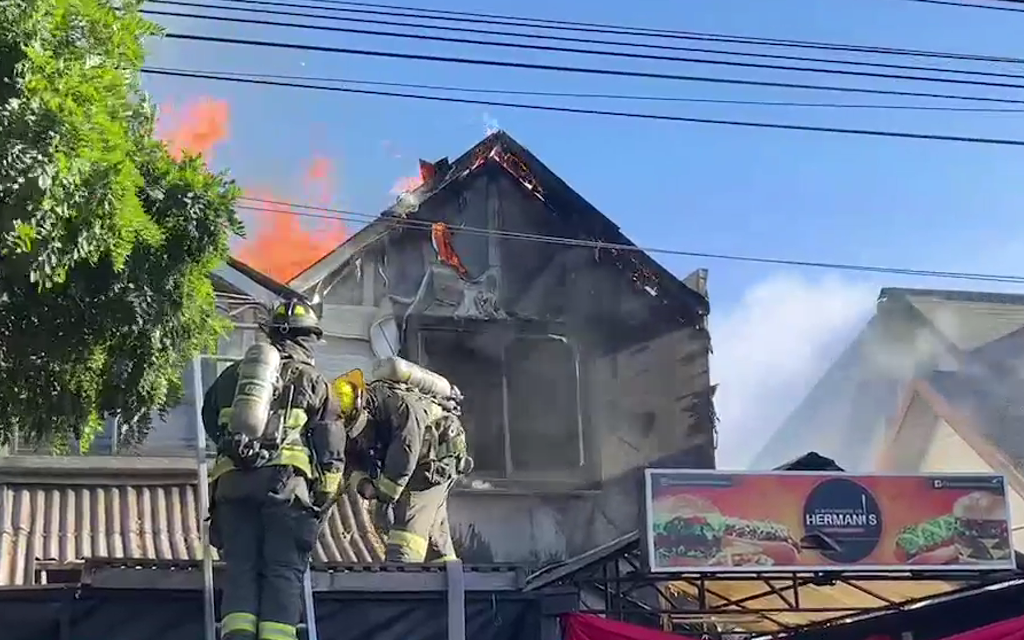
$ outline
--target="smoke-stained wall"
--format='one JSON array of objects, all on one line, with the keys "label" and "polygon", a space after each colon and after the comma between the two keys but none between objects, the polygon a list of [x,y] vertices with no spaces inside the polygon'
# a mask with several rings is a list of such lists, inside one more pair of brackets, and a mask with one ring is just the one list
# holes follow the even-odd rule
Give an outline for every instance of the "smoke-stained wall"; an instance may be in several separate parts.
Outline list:
[{"label": "smoke-stained wall", "polygon": [[[553,211],[503,171],[486,169],[462,183],[432,196],[416,211],[416,219],[444,223],[451,232],[447,239],[422,227],[400,227],[364,250],[341,271],[324,280],[324,325],[329,335],[317,360],[330,376],[357,365],[367,370],[372,362],[371,326],[382,336],[391,319],[398,352],[451,378],[467,394],[464,416],[477,469],[452,498],[453,527],[467,561],[539,561],[579,553],[639,527],[642,467],[666,455],[682,466],[713,468],[714,421],[708,373],[709,336],[703,326],[688,326],[664,313],[657,289],[638,286],[639,278],[594,249],[476,233],[459,233],[460,227],[549,236],[575,237],[584,221]],[[438,250],[447,240],[457,259]]]}]

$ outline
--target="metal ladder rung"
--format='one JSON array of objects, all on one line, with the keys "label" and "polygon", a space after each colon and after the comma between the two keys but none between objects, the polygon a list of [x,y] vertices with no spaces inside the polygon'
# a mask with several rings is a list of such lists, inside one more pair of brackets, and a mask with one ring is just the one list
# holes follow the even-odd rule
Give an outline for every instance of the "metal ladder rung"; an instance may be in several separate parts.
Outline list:
[{"label": "metal ladder rung", "polygon": [[[306,623],[299,623],[295,628],[300,631],[306,631],[307,627]],[[219,621],[215,623],[215,628],[219,631],[223,624]]]}]

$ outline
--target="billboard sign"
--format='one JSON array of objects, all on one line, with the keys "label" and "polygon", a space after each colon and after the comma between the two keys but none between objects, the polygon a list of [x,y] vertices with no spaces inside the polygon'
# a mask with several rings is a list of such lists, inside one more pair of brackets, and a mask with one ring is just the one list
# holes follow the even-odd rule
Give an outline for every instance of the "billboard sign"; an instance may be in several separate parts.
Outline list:
[{"label": "billboard sign", "polygon": [[769,571],[955,571],[1002,570],[1015,568],[1004,477],[979,474],[893,475],[865,475],[807,472],[750,472],[647,469],[645,478],[646,548],[650,570],[659,573],[707,573]]}]

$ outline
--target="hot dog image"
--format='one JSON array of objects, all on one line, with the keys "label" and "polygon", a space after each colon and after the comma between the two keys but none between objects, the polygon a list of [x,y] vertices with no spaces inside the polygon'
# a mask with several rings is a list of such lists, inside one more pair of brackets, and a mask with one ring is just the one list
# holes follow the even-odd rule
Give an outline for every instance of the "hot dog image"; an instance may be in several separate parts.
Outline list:
[{"label": "hot dog image", "polygon": [[896,537],[894,553],[898,562],[925,565],[940,565],[958,563],[960,553],[957,543],[960,534],[960,526],[956,515],[951,514],[904,527]]},{"label": "hot dog image", "polygon": [[725,517],[723,525],[723,544],[726,548],[737,547],[744,549],[754,549],[753,553],[765,556],[772,562],[766,564],[763,559],[753,562],[757,564],[791,565],[797,562],[800,551],[800,545],[791,532],[789,528],[781,524],[769,521],[756,521],[730,517]]}]

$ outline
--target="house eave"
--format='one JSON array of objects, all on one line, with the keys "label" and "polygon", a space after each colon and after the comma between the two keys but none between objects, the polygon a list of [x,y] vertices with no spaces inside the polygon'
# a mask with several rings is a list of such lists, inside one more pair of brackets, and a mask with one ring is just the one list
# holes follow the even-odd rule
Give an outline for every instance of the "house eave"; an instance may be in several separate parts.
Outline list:
[{"label": "house eave", "polygon": [[[662,266],[623,235],[618,226],[556,175],[529,151],[504,132],[498,132],[487,137],[455,161],[449,174],[435,184],[423,185],[413,192],[416,207],[406,212],[402,200],[385,210],[372,222],[289,282],[291,287],[308,294],[333,274],[343,269],[355,258],[409,219],[415,219],[415,213],[426,201],[487,167],[498,165],[526,191],[537,197],[551,210],[575,219],[565,221],[572,225],[579,225],[579,219],[586,219],[584,234],[595,242],[603,242],[620,249],[614,252],[633,264],[635,269],[652,275],[657,284],[658,298],[681,307],[679,315],[705,317],[709,312],[708,297],[693,289]],[[515,158],[522,166],[522,171],[514,171],[507,161],[502,161],[503,153]],[[528,173],[527,179],[518,173]]]}]

